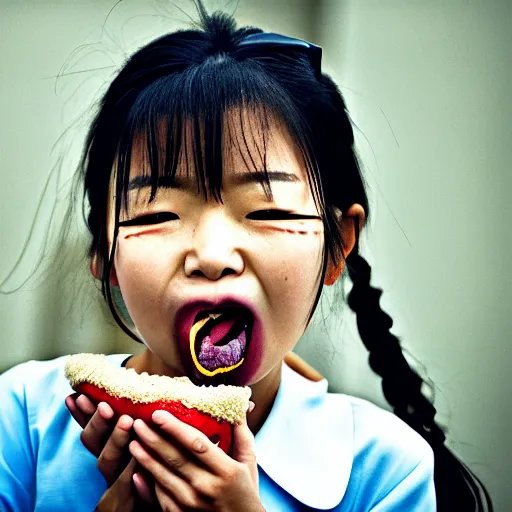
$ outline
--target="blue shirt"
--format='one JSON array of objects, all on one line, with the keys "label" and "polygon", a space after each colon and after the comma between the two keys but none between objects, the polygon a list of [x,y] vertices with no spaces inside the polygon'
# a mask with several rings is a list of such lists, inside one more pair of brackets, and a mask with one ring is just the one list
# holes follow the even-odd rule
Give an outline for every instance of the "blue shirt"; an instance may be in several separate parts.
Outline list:
[{"label": "blue shirt", "polygon": [[[433,476],[433,453],[427,442],[399,418],[367,401],[339,393],[328,393],[328,381],[311,382],[290,368],[283,362],[281,383],[270,415],[256,436],[256,456],[258,461],[260,498],[267,512],[281,512],[305,510],[360,511],[407,511],[430,512],[436,510]],[[96,465],[96,458],[85,449],[79,439],[81,429],[69,413],[64,403],[65,398],[73,392],[64,375],[65,356],[49,361],[32,361],[18,365],[0,376],[0,511],[70,512],[92,511],[106,489],[106,484]],[[118,365],[126,358],[128,354],[108,356],[112,363]]]}]

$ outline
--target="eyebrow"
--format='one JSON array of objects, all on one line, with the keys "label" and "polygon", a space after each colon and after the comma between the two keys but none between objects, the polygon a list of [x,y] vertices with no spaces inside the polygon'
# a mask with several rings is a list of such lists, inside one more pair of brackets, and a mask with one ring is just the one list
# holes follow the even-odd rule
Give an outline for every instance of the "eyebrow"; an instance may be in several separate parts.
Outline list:
[{"label": "eyebrow", "polygon": [[[184,177],[181,178],[168,176],[159,176],[157,179],[157,186],[162,188],[191,189],[195,188],[195,179]],[[261,183],[265,178],[265,173],[261,171],[239,174],[234,176],[229,180],[233,185],[238,186],[256,182]],[[269,181],[284,182],[300,182],[299,178],[296,174],[279,171],[268,171],[267,174]],[[129,183],[128,190],[133,190],[140,189],[152,186],[152,177],[148,175],[134,177]]]}]

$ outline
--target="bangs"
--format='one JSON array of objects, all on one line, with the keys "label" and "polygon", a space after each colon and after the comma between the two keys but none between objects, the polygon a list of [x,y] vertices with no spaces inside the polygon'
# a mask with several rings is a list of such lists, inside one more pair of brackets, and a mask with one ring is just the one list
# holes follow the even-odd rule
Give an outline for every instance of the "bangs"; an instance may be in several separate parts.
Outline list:
[{"label": "bangs", "polygon": [[182,72],[159,78],[140,92],[130,109],[118,145],[116,170],[116,223],[121,209],[128,212],[131,187],[150,186],[149,203],[155,199],[159,187],[168,187],[175,183],[177,174],[195,178],[197,191],[205,200],[212,199],[221,202],[222,177],[227,152],[236,152],[246,168],[240,170],[259,173],[258,179],[268,200],[273,200],[267,165],[267,146],[271,128],[281,121],[302,155],[308,182],[315,204],[323,216],[324,212],[319,173],[312,155],[311,144],[307,137],[306,124],[283,88],[256,65],[248,61],[236,61],[233,57],[215,55],[199,65],[190,67]]}]

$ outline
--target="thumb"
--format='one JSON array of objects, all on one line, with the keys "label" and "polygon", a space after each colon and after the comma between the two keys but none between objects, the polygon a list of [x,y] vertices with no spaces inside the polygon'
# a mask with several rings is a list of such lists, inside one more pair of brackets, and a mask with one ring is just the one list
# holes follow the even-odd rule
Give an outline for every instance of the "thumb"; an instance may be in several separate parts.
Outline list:
[{"label": "thumb", "polygon": [[234,426],[234,434],[233,445],[231,453],[231,457],[241,463],[250,464],[256,464],[255,443],[255,438],[248,426],[247,421],[247,417],[253,410],[255,406],[254,402],[249,402],[250,404],[246,415],[244,415],[242,423]]}]

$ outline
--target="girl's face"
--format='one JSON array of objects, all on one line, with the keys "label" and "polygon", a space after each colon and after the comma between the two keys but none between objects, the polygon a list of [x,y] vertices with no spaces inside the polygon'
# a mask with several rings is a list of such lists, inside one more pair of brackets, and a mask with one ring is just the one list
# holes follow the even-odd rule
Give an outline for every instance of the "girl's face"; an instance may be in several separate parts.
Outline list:
[{"label": "girl's face", "polygon": [[[228,296],[251,304],[260,330],[258,340],[251,340],[242,365],[237,370],[223,374],[228,384],[251,385],[261,380],[280,364],[285,354],[293,348],[305,330],[307,318],[318,288],[323,249],[323,222],[319,219],[288,219],[279,212],[260,213],[266,210],[282,210],[305,216],[318,216],[301,154],[281,122],[275,121],[266,135],[266,166],[269,173],[277,173],[271,183],[273,202],[266,197],[262,185],[249,179],[255,171],[246,163],[264,150],[246,130],[248,153],[245,144],[235,144],[225,148],[222,184],[222,204],[211,198],[205,201],[196,189],[196,179],[186,170],[185,157],[177,172],[180,187],[161,186],[154,201],[148,204],[150,186],[130,190],[130,211],[121,214],[120,222],[138,219],[119,228],[114,267],[121,292],[132,320],[150,351],[162,361],[169,376],[187,375],[194,380],[193,365],[187,343],[179,340],[177,323],[179,309],[194,300],[216,301]],[[137,154],[132,160],[130,181],[139,176],[139,185],[143,185],[143,163]]]}]

